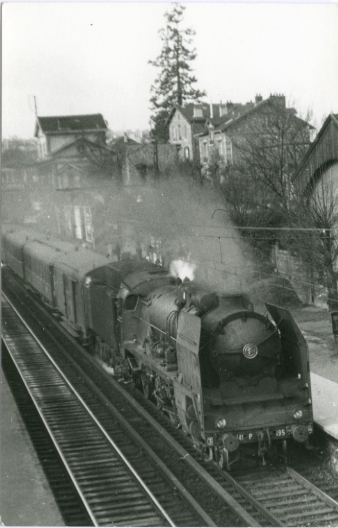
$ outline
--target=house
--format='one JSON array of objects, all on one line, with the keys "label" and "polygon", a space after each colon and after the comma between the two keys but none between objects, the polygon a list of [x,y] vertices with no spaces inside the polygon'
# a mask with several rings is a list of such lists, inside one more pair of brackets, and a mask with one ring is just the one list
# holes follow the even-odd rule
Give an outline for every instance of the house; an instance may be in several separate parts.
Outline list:
[{"label": "house", "polygon": [[327,118],[315,139],[306,153],[295,174],[294,179],[294,184],[304,193],[313,189],[319,181],[327,180],[332,177],[337,183],[338,190],[338,114],[330,114]]},{"label": "house", "polygon": [[299,194],[304,196],[306,200],[306,207],[314,227],[319,231],[319,236],[313,246],[310,246],[310,251],[308,262],[314,271],[310,282],[314,282],[313,275],[321,288],[324,284],[327,292],[327,304],[331,310],[337,310],[337,281],[338,273],[337,240],[338,224],[337,220],[338,206],[338,114],[330,114],[326,119],[316,137],[303,158],[294,176],[293,183]]},{"label": "house", "polygon": [[180,160],[189,160],[199,164],[200,162],[200,156],[199,143],[197,135],[205,130],[205,125],[207,120],[211,123],[217,123],[220,118],[228,113],[230,110],[235,108],[239,110],[241,108],[248,110],[252,103],[244,104],[246,105],[229,103],[224,104],[190,103],[183,106],[176,105],[172,110],[168,118],[167,123],[169,130],[169,142],[177,147]]},{"label": "house", "polygon": [[[92,247],[95,245],[94,226],[96,219],[96,211],[103,210],[107,195],[107,188],[111,185],[113,178],[118,179],[120,172],[118,167],[116,151],[106,145],[107,124],[101,114],[94,115],[37,117],[34,134],[37,139],[32,141],[36,144],[37,160],[33,161],[27,158],[25,163],[17,164],[13,169],[10,165],[4,170],[3,189],[6,193],[5,215],[8,220],[31,224],[53,235],[77,240]],[[20,153],[15,143],[16,160]]]},{"label": "house", "polygon": [[90,114],[86,115],[63,116],[43,117],[37,116],[34,135],[37,139],[38,159],[44,159],[55,154],[61,149],[73,143],[78,139],[85,139],[93,143],[102,145],[106,144],[107,123],[101,114]]},{"label": "house", "polygon": [[[297,158],[297,152],[310,144],[310,134],[314,128],[308,123],[296,116],[296,109],[286,107],[285,95],[275,94],[264,100],[261,95],[255,96],[255,102],[242,105],[228,103],[226,109],[218,119],[207,119],[203,131],[196,136],[198,138],[201,163],[205,170],[216,161],[219,165],[234,166],[249,160],[249,150],[253,150],[254,146],[259,146],[261,150],[267,153],[267,159],[274,150],[279,148],[277,144],[284,140],[284,144],[296,149],[292,156],[289,151],[290,157]],[[295,164],[296,158],[288,162]]]}]

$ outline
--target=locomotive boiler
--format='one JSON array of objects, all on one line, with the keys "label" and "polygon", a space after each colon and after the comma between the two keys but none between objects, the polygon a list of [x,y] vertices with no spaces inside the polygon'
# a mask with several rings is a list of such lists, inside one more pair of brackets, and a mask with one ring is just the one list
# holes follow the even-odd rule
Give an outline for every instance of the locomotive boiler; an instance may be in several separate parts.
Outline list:
[{"label": "locomotive boiler", "polygon": [[[307,444],[313,425],[309,366],[307,344],[292,316],[288,310],[268,304],[264,315],[255,312],[247,293],[216,293],[187,280],[178,281],[164,268],[146,261],[126,260],[112,262],[88,250],[80,250],[70,246],[60,251],[56,244],[51,258],[51,240],[47,245],[42,237],[38,250],[34,254],[35,283],[41,273],[41,284],[46,282],[52,295],[46,296],[44,288],[37,288],[37,292],[59,313],[66,327],[89,347],[110,369],[115,376],[133,381],[174,423],[192,437],[196,448],[217,461],[220,466],[229,469],[232,463],[244,453],[254,451],[263,458],[272,447],[279,444],[285,448],[289,439]],[[12,235],[4,233],[6,264],[18,273],[17,266],[12,264],[20,256],[20,277],[36,288],[26,271],[30,269],[33,250],[39,238],[35,233],[33,245],[26,236]],[[48,267],[48,278],[45,272],[45,262]]]}]

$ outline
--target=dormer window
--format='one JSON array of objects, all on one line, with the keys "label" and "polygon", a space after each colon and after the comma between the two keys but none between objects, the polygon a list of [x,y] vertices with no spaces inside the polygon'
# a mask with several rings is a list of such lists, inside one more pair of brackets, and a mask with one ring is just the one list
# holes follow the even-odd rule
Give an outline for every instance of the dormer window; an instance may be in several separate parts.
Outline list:
[{"label": "dormer window", "polygon": [[203,118],[203,111],[202,106],[198,105],[194,105],[193,112],[193,117],[196,118]]}]

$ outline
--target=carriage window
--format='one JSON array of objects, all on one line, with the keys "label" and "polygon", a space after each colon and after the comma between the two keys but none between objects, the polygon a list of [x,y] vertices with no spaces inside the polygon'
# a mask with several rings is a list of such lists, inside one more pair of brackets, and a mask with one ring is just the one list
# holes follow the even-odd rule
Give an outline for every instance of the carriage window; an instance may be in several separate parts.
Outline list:
[{"label": "carriage window", "polygon": [[124,309],[130,311],[135,310],[137,304],[138,296],[136,295],[129,295],[126,299],[125,298]]}]

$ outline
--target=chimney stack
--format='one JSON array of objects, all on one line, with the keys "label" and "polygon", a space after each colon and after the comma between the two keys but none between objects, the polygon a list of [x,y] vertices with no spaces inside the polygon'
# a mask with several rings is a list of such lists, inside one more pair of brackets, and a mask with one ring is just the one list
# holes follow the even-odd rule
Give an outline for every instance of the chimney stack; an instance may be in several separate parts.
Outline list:
[{"label": "chimney stack", "polygon": [[219,116],[221,117],[227,113],[227,109],[226,104],[224,104],[221,102],[219,106]]},{"label": "chimney stack", "polygon": [[226,113],[230,112],[233,109],[234,103],[230,102],[232,101],[227,101],[226,106]]},{"label": "chimney stack", "polygon": [[270,97],[271,102],[272,102],[277,106],[282,109],[285,109],[286,107],[286,99],[284,95],[282,94],[271,94]]}]

